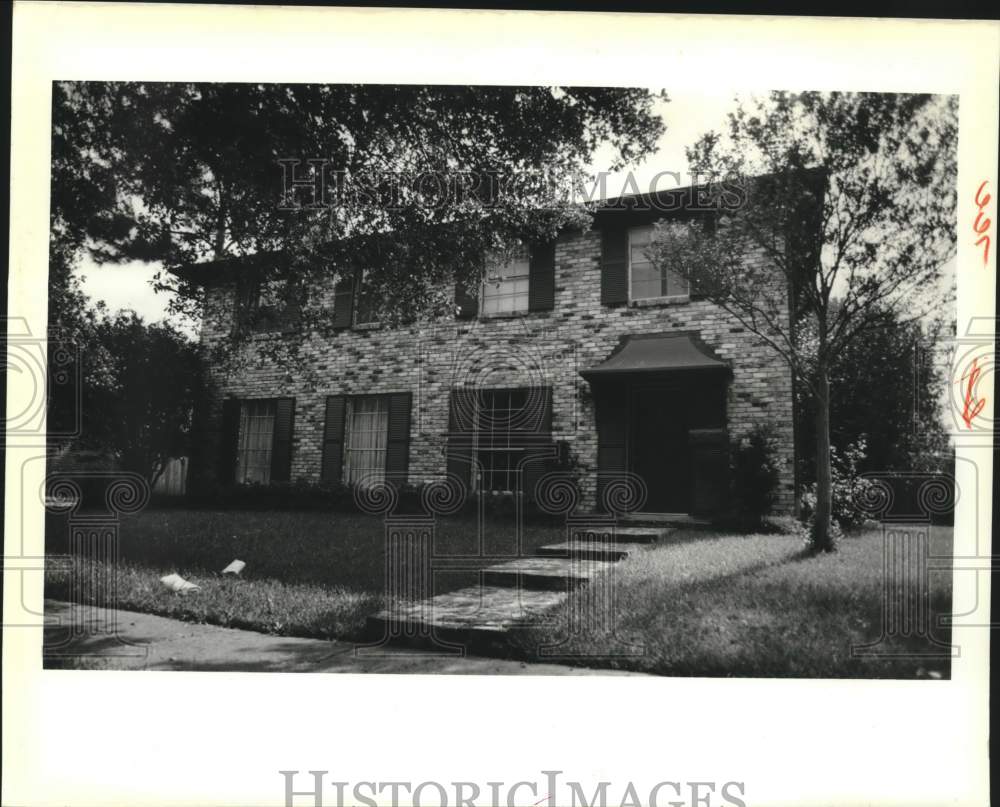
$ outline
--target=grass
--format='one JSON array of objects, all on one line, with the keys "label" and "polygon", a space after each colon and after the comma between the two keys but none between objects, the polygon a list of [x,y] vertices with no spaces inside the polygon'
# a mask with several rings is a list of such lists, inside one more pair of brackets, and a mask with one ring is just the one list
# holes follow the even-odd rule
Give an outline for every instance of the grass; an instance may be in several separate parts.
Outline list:
[{"label": "grass", "polygon": [[[804,552],[799,537],[780,534],[745,535],[719,532],[676,533],[668,543],[634,555],[614,567],[614,633],[605,628],[607,612],[600,583],[575,591],[548,621],[520,635],[516,651],[522,658],[621,668],[675,676],[854,677],[916,677],[928,674],[950,676],[949,660],[927,658],[928,640],[893,638],[878,648],[881,653],[911,654],[911,658],[865,659],[851,652],[852,646],[875,642],[881,634],[883,601],[882,530],[872,530],[844,538],[837,553],[814,556]],[[181,619],[282,635],[362,640],[366,618],[384,607],[384,526],[379,517],[311,512],[165,511],[148,511],[121,520],[120,561],[116,569],[117,607]],[[519,553],[513,525],[497,526],[495,518],[484,525],[483,558],[467,558],[464,571],[435,574],[436,593],[476,583],[475,568]],[[468,556],[478,554],[477,524],[458,518],[438,522],[434,556]],[[932,573],[928,598],[932,618],[951,611],[951,575]],[[53,565],[46,575],[46,596],[71,600],[71,572]],[[537,526],[525,529],[521,551],[528,555],[542,544],[561,539],[561,528]],[[201,586],[199,592],[181,595],[167,591],[158,578],[173,571]],[[932,556],[951,558],[951,528],[932,528]],[[66,551],[66,524],[54,518],[47,528],[50,552]],[[242,579],[223,577],[218,572],[235,557],[248,562]],[[540,647],[559,643],[559,659],[542,653]],[[88,563],[87,575],[108,571],[98,562]],[[947,643],[949,634],[935,627],[935,636]],[[580,628],[567,635],[571,617]]]},{"label": "grass", "polygon": [[[878,647],[879,653],[909,654],[902,658],[866,658],[852,652],[852,647],[877,641],[881,635],[884,584],[882,531],[878,529],[843,538],[837,553],[814,556],[804,552],[800,538],[784,535],[743,535],[702,533],[635,555],[615,567],[615,630],[608,630],[599,586],[580,589],[565,602],[552,625],[537,628],[521,636],[521,651],[529,657],[544,658],[538,648],[563,642],[558,651],[577,663],[681,676],[840,677],[912,678],[931,674],[947,678],[951,672],[948,658],[930,658],[933,648],[927,638],[892,638]],[[930,575],[928,598],[932,619],[951,612],[951,575],[948,571]],[[932,527],[930,555],[951,558],[952,528]],[[948,630],[932,627],[933,635],[948,643]],[[568,634],[571,615],[575,615],[580,629]],[[643,655],[632,655],[638,645]]]},{"label": "grass", "polygon": [[[186,620],[286,635],[356,640],[362,638],[366,617],[383,608],[385,585],[385,526],[378,516],[314,512],[252,512],[167,509],[122,518],[119,534],[119,562],[116,569],[117,607]],[[434,555],[456,559],[464,555],[463,570],[434,574],[435,593],[474,584],[479,579],[474,569],[519,553],[511,516],[504,525],[492,518],[483,528],[482,558],[468,557],[480,554],[478,525],[471,518],[440,519],[435,534]],[[71,600],[71,571],[51,563],[46,575],[46,597]],[[558,535],[559,527],[529,526],[523,531],[521,553],[529,554]],[[49,553],[66,552],[68,527],[63,519],[52,516],[47,525],[47,544]],[[200,591],[178,595],[167,590],[158,579],[172,571],[199,585]],[[220,576],[219,571],[235,558],[248,563],[240,579]],[[75,560],[90,567],[74,571],[88,576],[107,573],[99,562]]]}]

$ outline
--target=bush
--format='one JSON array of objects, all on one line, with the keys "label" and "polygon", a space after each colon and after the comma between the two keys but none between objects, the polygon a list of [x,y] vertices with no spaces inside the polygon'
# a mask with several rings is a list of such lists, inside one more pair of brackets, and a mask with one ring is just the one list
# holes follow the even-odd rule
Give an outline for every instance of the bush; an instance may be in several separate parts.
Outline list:
[{"label": "bush", "polygon": [[759,528],[774,505],[779,479],[779,471],[776,459],[773,431],[770,426],[758,425],[753,428],[750,433],[739,441],[732,454],[731,470],[733,515],[746,528]]},{"label": "bush", "polygon": [[[871,479],[861,478],[858,468],[866,459],[866,440],[862,437],[843,451],[838,451],[835,447],[831,447],[832,503],[832,519],[835,529],[835,536],[842,531],[854,531],[863,526],[867,516],[857,505],[865,493],[874,483]],[[816,484],[812,483],[803,487],[800,502],[800,517],[812,529],[816,506]]]}]

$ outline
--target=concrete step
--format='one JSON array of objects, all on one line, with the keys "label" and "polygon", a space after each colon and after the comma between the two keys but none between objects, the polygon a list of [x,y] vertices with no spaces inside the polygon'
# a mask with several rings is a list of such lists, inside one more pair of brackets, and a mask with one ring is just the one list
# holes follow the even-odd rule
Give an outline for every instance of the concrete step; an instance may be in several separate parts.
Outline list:
[{"label": "concrete step", "polygon": [[614,562],[621,560],[638,551],[647,548],[648,544],[614,541],[615,542],[582,541],[578,540],[546,545],[538,548],[537,552],[538,556],[565,558],[581,558]]},{"label": "concrete step", "polygon": [[711,521],[684,513],[628,513],[621,517],[622,524],[641,526],[653,526],[698,528],[711,526]]},{"label": "concrete step", "polygon": [[660,526],[617,525],[613,528],[601,529],[588,529],[584,528],[574,529],[571,535],[571,541],[578,542],[590,542],[607,543],[612,540],[625,543],[654,543],[665,539],[674,530],[668,527]]},{"label": "concrete step", "polygon": [[419,602],[401,603],[368,618],[367,629],[369,637],[376,643],[385,641],[418,647],[459,648],[504,655],[509,648],[507,640],[511,634],[531,624],[545,623],[545,613],[563,601],[567,595],[566,591],[534,590],[487,586],[474,586],[439,595]]},{"label": "concrete step", "polygon": [[526,557],[489,567],[483,570],[483,583],[488,586],[565,591],[584,584],[597,575],[606,571],[614,565],[614,561],[580,558]]}]

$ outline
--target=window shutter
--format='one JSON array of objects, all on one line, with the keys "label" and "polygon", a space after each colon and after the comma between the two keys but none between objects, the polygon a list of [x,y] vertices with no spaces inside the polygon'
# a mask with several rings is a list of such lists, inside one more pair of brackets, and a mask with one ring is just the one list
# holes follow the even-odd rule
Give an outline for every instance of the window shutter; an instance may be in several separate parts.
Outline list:
[{"label": "window shutter", "polygon": [[395,485],[401,485],[407,482],[409,451],[412,396],[410,392],[389,394],[388,399],[388,433],[386,457],[386,480]]},{"label": "window shutter", "polygon": [[534,311],[550,310],[554,308],[555,270],[555,242],[548,242],[536,246],[532,249],[529,261],[529,310]]},{"label": "window shutter", "polygon": [[462,282],[456,281],[455,294],[456,318],[461,319],[471,319],[476,317],[478,313],[478,297],[467,292]]},{"label": "window shutter", "polygon": [[595,396],[598,433],[598,505],[602,502],[604,488],[617,477],[619,478],[627,472],[628,426],[628,399],[625,393],[620,390],[607,390]]},{"label": "window shutter", "polygon": [[629,247],[628,230],[622,227],[609,227],[601,230],[601,300],[603,305],[620,305],[628,302],[628,285]]},{"label": "window shutter", "polygon": [[235,482],[239,433],[241,401],[235,399],[226,399],[222,403],[220,434],[220,442],[219,465],[217,473],[218,481],[222,484],[230,484]]},{"label": "window shutter", "polygon": [[291,474],[292,439],[294,418],[295,399],[291,397],[275,399],[275,416],[273,433],[270,482],[290,482]]},{"label": "window shutter", "polygon": [[474,433],[476,398],[476,391],[458,388],[451,390],[449,416],[449,429],[447,437],[447,472],[464,482],[468,490],[471,490],[472,470],[472,444]]},{"label": "window shutter", "polygon": [[346,410],[346,397],[342,395],[335,395],[326,397],[326,408],[322,455],[321,478],[324,482],[337,484],[342,481],[345,422]]},{"label": "window shutter", "polygon": [[335,287],[333,318],[333,327],[340,329],[351,328],[353,317],[355,282],[355,278],[351,276],[339,280]]},{"label": "window shutter", "polygon": [[729,441],[725,428],[716,429],[690,429],[689,434],[689,443],[691,448],[692,512],[699,514],[712,514],[721,510],[725,501],[725,495],[729,485],[728,472]]}]

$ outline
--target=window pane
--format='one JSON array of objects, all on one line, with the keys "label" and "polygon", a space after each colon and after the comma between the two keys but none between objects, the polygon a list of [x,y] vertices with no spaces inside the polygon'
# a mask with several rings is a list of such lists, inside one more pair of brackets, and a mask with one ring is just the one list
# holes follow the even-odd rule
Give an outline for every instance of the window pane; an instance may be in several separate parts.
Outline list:
[{"label": "window pane", "polygon": [[275,405],[273,401],[245,401],[241,407],[241,417],[238,444],[238,458],[237,479],[238,483],[252,483],[267,484],[270,480],[271,455],[273,440]]},{"label": "window pane", "polygon": [[526,250],[507,262],[488,262],[482,293],[484,313],[508,313],[527,310],[529,299],[528,295],[530,282],[529,273],[529,257]]},{"label": "window pane", "polygon": [[689,281],[673,272],[668,269],[664,269],[665,280],[668,296],[684,296],[690,293]]},{"label": "window pane", "polygon": [[662,296],[662,277],[660,271],[647,261],[632,263],[631,278],[632,285],[631,294],[632,299],[644,299]]},{"label": "window pane", "polygon": [[526,433],[524,425],[525,409],[531,391],[525,388],[479,390],[476,426],[476,438],[477,458],[482,470],[479,482],[479,490],[493,492],[512,492],[518,490],[518,465],[525,448],[524,437]]},{"label": "window pane", "polygon": [[378,322],[377,299],[372,289],[366,285],[367,270],[365,270],[359,279],[357,285],[357,290],[354,323],[356,325],[372,324]]},{"label": "window pane", "polygon": [[388,430],[388,412],[387,399],[383,396],[350,398],[347,403],[344,470],[344,480],[349,483],[383,481],[385,474],[385,464]]}]

